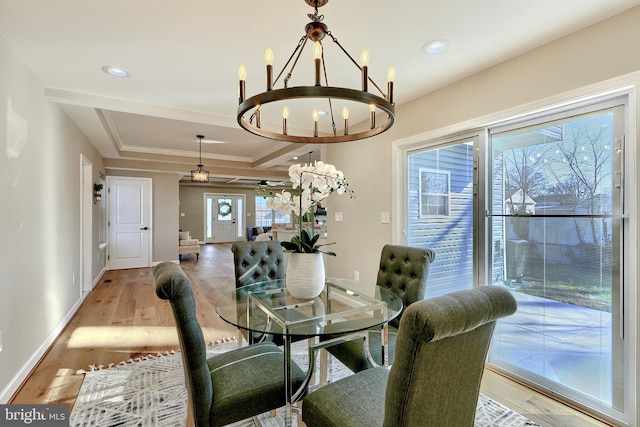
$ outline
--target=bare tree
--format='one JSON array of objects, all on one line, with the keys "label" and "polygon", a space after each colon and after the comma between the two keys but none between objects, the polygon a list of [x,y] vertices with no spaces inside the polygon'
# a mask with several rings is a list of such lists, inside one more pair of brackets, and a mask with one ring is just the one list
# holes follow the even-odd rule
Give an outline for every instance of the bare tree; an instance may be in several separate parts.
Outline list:
[{"label": "bare tree", "polygon": [[[611,179],[611,156],[612,158],[610,123],[605,115],[588,120],[583,120],[565,125],[565,139],[556,144],[557,151],[562,157],[561,162],[565,165],[563,169],[567,171],[563,176],[556,176],[558,183],[554,188],[556,192],[570,196],[575,199],[576,205],[586,202],[586,209],[588,214],[605,213],[600,211],[602,206],[598,202],[597,194],[603,190],[606,180]],[[590,225],[593,242],[597,241],[596,225],[594,219],[590,217]]]},{"label": "bare tree", "polygon": [[521,212],[525,212],[525,196],[535,197],[545,192],[547,180],[541,172],[544,161],[544,157],[545,153],[541,151],[545,147],[535,146],[528,146],[516,148],[504,152],[504,183],[506,192],[508,196],[507,200],[514,206],[514,201],[513,197],[516,192],[522,189],[522,197],[521,206],[517,210]]}]

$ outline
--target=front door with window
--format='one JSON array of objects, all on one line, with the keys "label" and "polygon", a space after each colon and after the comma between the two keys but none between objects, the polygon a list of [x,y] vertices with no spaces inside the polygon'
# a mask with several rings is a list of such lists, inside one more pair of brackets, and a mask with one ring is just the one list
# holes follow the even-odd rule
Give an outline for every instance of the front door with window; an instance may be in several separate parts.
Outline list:
[{"label": "front door with window", "polygon": [[221,194],[205,193],[204,198],[204,202],[205,210],[204,214],[205,222],[205,243],[214,243],[233,242],[245,239],[245,216],[244,207],[245,195],[225,195]]}]

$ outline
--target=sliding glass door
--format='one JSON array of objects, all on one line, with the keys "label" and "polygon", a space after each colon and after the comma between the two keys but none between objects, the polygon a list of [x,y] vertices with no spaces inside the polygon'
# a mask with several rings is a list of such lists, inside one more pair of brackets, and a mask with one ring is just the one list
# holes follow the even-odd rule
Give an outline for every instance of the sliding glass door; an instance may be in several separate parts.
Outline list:
[{"label": "sliding glass door", "polygon": [[474,148],[477,143],[477,138],[469,138],[450,142],[409,153],[407,158],[408,188],[408,221],[406,229],[406,239],[409,246],[429,248],[436,252],[436,261],[430,267],[427,291],[427,298],[458,290],[473,288],[475,279],[473,274],[474,256],[474,194],[477,187],[474,184]]},{"label": "sliding glass door", "polygon": [[629,196],[625,204],[624,177],[635,171],[624,144],[626,101],[625,97],[526,118],[491,128],[478,129],[471,137],[426,141],[404,151],[405,201],[402,229],[404,241],[410,246],[431,248],[436,255],[429,272],[427,298],[475,286],[502,286],[511,289],[519,304],[517,313],[497,324],[488,361],[497,370],[611,419],[625,420],[631,408],[624,402],[630,385],[625,383],[633,351],[624,333],[634,326],[625,315],[625,303],[631,303],[628,290],[635,286],[633,272],[627,269],[636,255],[635,244],[624,236],[630,227]]},{"label": "sliding glass door", "polygon": [[525,379],[592,408],[606,412],[624,411],[624,361],[622,277],[624,266],[623,238],[625,225],[623,217],[624,107],[617,101],[547,118],[490,130],[489,180],[490,200],[488,219],[493,283],[511,288],[519,303],[518,313],[502,323],[496,334],[489,362]]}]

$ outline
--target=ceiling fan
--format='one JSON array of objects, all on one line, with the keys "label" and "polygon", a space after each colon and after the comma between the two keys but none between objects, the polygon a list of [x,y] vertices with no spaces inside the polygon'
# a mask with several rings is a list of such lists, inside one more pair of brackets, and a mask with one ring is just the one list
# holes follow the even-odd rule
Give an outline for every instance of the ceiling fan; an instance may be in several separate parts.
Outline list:
[{"label": "ceiling fan", "polygon": [[287,182],[277,182],[266,180],[260,180],[259,183],[260,186],[269,186],[274,187],[279,186],[283,186],[287,185]]}]

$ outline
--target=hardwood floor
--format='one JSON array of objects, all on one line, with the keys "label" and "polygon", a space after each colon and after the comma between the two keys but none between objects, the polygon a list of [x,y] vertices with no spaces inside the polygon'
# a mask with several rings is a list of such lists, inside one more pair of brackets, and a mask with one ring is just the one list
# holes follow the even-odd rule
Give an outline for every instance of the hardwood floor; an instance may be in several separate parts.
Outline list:
[{"label": "hardwood floor", "polygon": [[[10,402],[16,404],[57,403],[73,405],[84,377],[75,373],[79,369],[85,369],[90,365],[116,364],[130,358],[179,348],[172,314],[168,302],[157,297],[151,268],[108,271],[87,297],[76,314]],[[184,256],[181,266],[193,283],[200,323],[206,340],[211,342],[237,335],[237,329],[219,319],[215,311],[215,303],[220,296],[234,287],[233,262],[229,244],[204,245],[199,260]],[[482,393],[511,408],[543,426],[607,426],[602,423],[492,371],[486,369],[481,389]]]}]

